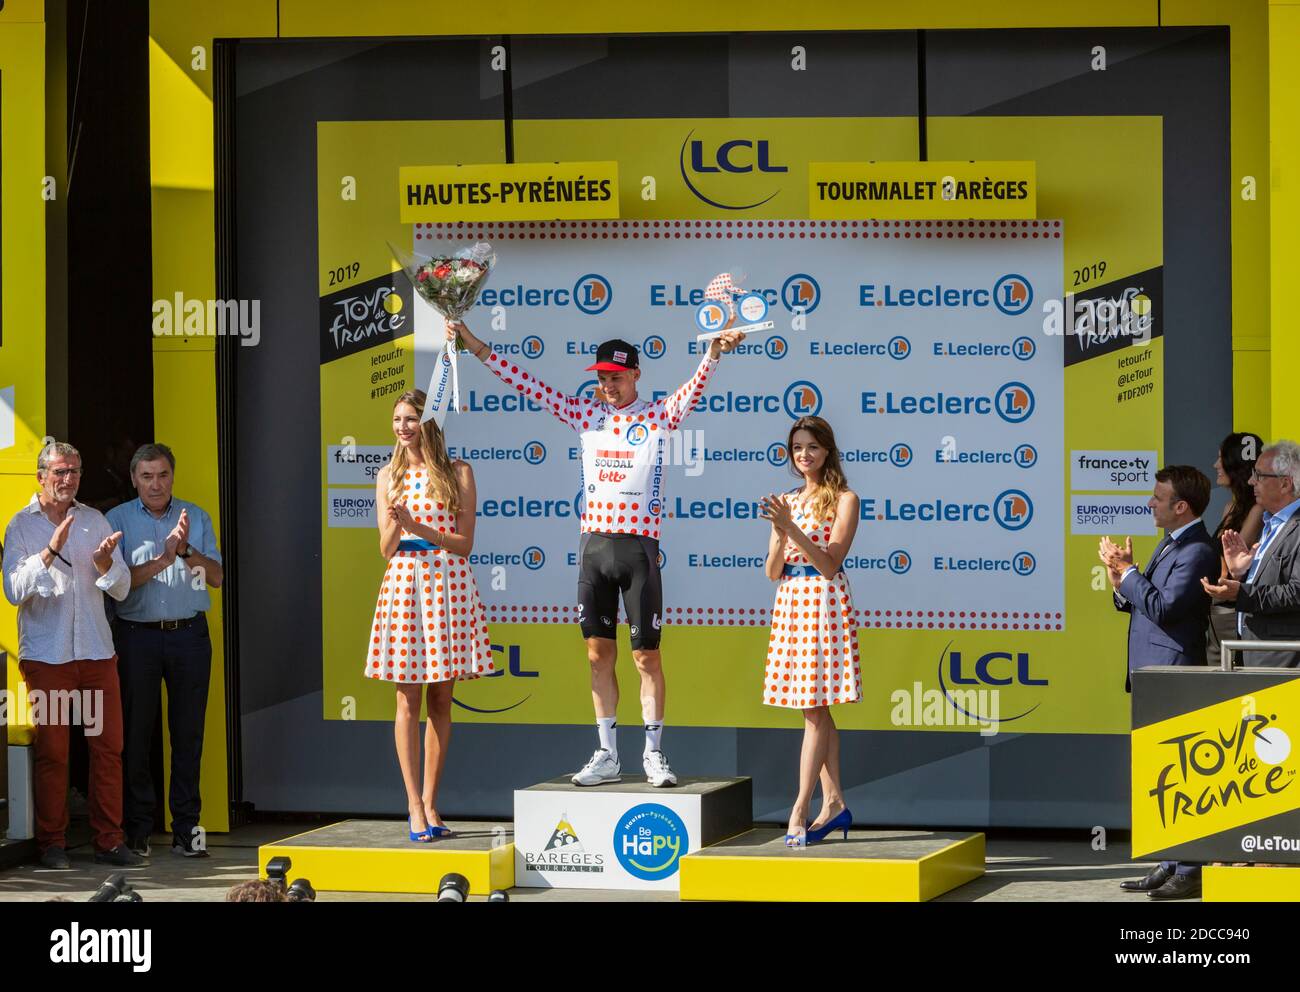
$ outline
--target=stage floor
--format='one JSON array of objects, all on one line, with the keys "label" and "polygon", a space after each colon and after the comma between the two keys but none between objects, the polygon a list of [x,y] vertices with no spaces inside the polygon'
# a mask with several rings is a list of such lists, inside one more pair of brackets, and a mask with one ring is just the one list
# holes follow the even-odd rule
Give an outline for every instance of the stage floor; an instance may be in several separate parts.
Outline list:
[{"label": "stage floor", "polygon": [[[1093,851],[1089,833],[1077,837],[987,834],[985,875],[933,900],[937,902],[1098,902],[1151,903],[1147,897],[1122,892],[1117,884],[1123,879],[1142,877],[1148,865],[1129,861],[1127,839],[1113,841],[1108,851]],[[230,834],[209,836],[210,858],[193,860],[171,855],[165,835],[154,835],[154,853],[146,867],[127,870],[134,887],[149,901],[201,902],[222,900],[231,884],[257,877],[258,847],[313,829],[314,824],[264,823],[240,828]],[[58,895],[77,901],[86,899],[112,870],[94,863],[85,828],[69,837],[73,871],[54,872],[27,865],[0,872],[0,901],[42,901]],[[515,889],[510,892],[512,900],[533,902],[678,901],[677,893],[606,892],[576,889]],[[372,901],[432,901],[434,896],[413,894],[320,892],[319,902]],[[490,836],[498,823],[463,824]]]}]

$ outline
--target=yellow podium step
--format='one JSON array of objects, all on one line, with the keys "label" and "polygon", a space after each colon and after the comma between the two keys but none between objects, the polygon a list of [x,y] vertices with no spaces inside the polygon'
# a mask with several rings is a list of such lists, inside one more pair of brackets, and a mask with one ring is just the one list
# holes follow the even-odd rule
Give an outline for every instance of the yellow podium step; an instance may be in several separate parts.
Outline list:
[{"label": "yellow podium step", "polygon": [[1300,866],[1255,866],[1239,867],[1206,865],[1202,871],[1202,902],[1300,902]]},{"label": "yellow podium step", "polygon": [[486,895],[496,889],[508,889],[514,886],[514,844],[509,825],[497,823],[448,823],[455,835],[430,842],[410,842],[406,822],[370,820],[347,820],[258,847],[259,873],[265,878],[267,863],[276,856],[288,856],[293,864],[288,878],[305,877],[319,891],[415,893],[436,893],[441,879],[448,873],[459,873],[469,880],[471,895]]},{"label": "yellow podium step", "polygon": [[684,900],[745,901],[850,901],[925,902],[984,874],[985,838],[982,833],[942,833],[890,830],[850,830],[847,841],[837,836],[803,849],[786,848],[783,828],[758,828],[682,858],[680,896]]}]

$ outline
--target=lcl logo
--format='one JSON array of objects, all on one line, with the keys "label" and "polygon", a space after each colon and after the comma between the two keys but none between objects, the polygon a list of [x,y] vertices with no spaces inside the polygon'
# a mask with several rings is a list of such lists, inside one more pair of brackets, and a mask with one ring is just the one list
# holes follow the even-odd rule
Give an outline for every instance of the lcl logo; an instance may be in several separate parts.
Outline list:
[{"label": "lcl logo", "polygon": [[727,204],[706,196],[691,180],[691,175],[766,173],[788,173],[788,167],[772,163],[768,139],[753,140],[742,138],[724,140],[715,147],[699,139],[692,140],[693,128],[683,142],[679,156],[681,171],[684,182],[693,195],[704,202],[721,209],[738,210],[749,209],[766,203],[779,193],[779,189],[757,202],[742,204]]}]

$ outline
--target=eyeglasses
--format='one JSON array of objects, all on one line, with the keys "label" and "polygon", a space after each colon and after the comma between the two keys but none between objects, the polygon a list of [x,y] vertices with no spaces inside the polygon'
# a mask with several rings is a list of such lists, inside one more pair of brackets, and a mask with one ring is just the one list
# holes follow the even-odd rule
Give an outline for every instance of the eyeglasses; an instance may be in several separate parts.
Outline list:
[{"label": "eyeglasses", "polygon": [[80,476],[82,473],[82,468],[77,468],[55,469],[48,471],[57,479],[63,479],[72,476]]},{"label": "eyeglasses", "polygon": [[1256,471],[1252,471],[1248,481],[1251,482],[1261,479],[1268,478],[1290,478],[1289,474],[1283,473],[1264,473]]}]

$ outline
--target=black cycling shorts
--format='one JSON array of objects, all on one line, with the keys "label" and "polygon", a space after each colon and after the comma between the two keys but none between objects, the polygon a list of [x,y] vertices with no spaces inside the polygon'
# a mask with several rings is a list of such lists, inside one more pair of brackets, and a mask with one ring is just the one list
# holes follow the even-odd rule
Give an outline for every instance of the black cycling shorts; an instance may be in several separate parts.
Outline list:
[{"label": "black cycling shorts", "polygon": [[610,535],[590,532],[582,535],[580,543],[578,593],[579,620],[584,638],[615,638],[620,591],[630,627],[631,644],[634,649],[656,649],[661,641],[662,589],[658,559],[658,541],[641,535]]}]

